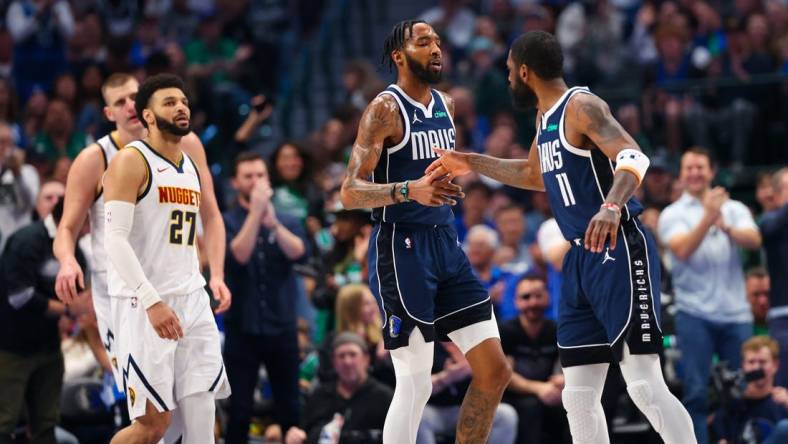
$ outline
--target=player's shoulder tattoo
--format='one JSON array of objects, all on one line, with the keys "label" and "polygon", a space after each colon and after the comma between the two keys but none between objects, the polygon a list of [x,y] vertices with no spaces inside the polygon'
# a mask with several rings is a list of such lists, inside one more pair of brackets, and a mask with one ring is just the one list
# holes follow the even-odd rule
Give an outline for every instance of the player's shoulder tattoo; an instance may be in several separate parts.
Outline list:
[{"label": "player's shoulder tattoo", "polygon": [[362,116],[360,124],[358,138],[355,145],[370,148],[380,145],[380,149],[382,149],[382,142],[400,128],[401,124],[399,107],[394,97],[388,94],[381,94],[370,102]]},{"label": "player's shoulder tattoo", "polygon": [[584,133],[593,139],[598,139],[604,142],[605,141],[616,139],[623,136],[621,128],[614,119],[606,102],[597,96],[590,94],[576,94],[570,102],[569,106],[572,111],[570,114],[574,121],[574,125]]},{"label": "player's shoulder tattoo", "polygon": [[364,119],[362,119],[362,124],[375,128],[383,124],[387,125],[398,119],[400,110],[395,98],[389,94],[381,94],[371,101],[364,114]]}]

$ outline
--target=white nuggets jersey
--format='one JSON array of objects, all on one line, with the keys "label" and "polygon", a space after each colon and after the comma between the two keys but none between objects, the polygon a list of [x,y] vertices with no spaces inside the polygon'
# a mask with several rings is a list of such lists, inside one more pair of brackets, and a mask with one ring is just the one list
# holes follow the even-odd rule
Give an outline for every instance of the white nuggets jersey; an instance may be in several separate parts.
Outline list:
[{"label": "white nuggets jersey", "polygon": [[[94,275],[100,273],[106,273],[107,268],[106,263],[107,261],[104,246],[104,229],[105,223],[104,210],[103,187],[98,190],[93,204],[89,210],[89,216],[91,231],[91,248],[93,261],[91,265],[91,269]],[[104,163],[104,171],[106,171],[110,161],[119,150],[119,147],[116,130],[110,134],[104,136],[96,142],[100,147]],[[106,296],[106,294],[101,294],[101,296]]]},{"label": "white nuggets jersey", "polygon": [[[200,272],[196,247],[197,218],[201,199],[199,174],[193,161],[183,152],[179,166],[173,163],[143,141],[139,140],[127,145],[126,149],[138,150],[145,161],[148,172],[146,184],[136,203],[129,242],[141,264],[146,277],[161,297],[186,295],[205,286],[206,282]],[[114,269],[112,264],[108,263],[108,283],[110,296],[133,297],[133,289],[129,288]]]}]

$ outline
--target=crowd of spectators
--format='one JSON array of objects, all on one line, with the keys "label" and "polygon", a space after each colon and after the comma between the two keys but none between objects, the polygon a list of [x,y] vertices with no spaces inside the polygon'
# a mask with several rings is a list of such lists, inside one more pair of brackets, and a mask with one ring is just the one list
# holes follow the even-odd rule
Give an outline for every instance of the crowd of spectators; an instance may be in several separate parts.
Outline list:
[{"label": "crowd of spectators", "polygon": [[[339,23],[342,36],[377,26],[386,31],[399,17],[397,1],[175,0],[0,0],[0,185],[0,318],[6,319],[0,345],[0,383],[10,390],[0,403],[0,443],[8,433],[36,435],[58,423],[55,404],[37,405],[29,398],[46,396],[25,387],[48,388],[23,375],[46,379],[54,392],[62,390],[50,376],[66,374],[101,380],[102,367],[84,356],[97,340],[85,337],[90,321],[82,306],[69,311],[53,300],[51,259],[45,252],[70,165],[77,153],[112,128],[104,117],[101,85],[111,72],[128,72],[140,78],[165,71],[181,75],[190,86],[193,126],[206,149],[227,231],[226,281],[234,296],[231,311],[218,319],[225,338],[225,360],[234,395],[222,407],[217,432],[229,443],[246,442],[247,436],[272,442],[373,442],[379,438],[394,381],[390,357],[382,345],[380,315],[367,284],[367,251],[372,229],[369,211],[343,210],[337,194],[363,109],[392,76],[375,65],[381,55],[352,50],[352,38],[342,38],[344,58],[324,50],[316,59],[327,73],[337,63],[342,74],[317,81],[299,71],[298,57],[306,43],[323,38],[329,23]],[[740,442],[760,424],[758,443],[784,432],[788,411],[788,178],[785,153],[788,124],[788,2],[782,0],[465,0],[426,2],[420,18],[432,23],[442,38],[444,81],[438,86],[454,98],[457,148],[502,157],[525,157],[534,134],[534,113],[515,111],[510,102],[505,62],[510,41],[526,30],[555,32],[564,50],[566,83],[588,86],[609,103],[616,117],[653,161],[638,194],[646,209],[640,218],[658,239],[662,262],[662,326],[672,358],[664,360],[669,381],[692,414],[699,443]],[[455,209],[455,226],[474,271],[491,294],[504,348],[516,371],[493,424],[494,442],[569,442],[560,394],[564,382],[556,361],[555,333],[563,254],[568,250],[543,194],[514,189],[470,174],[458,179],[467,196]],[[450,344],[436,343],[432,396],[419,431],[419,443],[448,442],[470,372],[462,355]],[[59,439],[106,443],[106,435],[84,431],[100,422],[111,430],[115,417],[87,407],[58,432]],[[328,89],[332,99],[322,105],[304,100],[308,109],[325,105],[329,118],[293,132],[298,89]],[[719,361],[756,379],[738,393],[707,383],[725,372],[711,363]],[[346,14],[353,8],[382,10],[357,30]],[[625,395],[620,384],[610,383],[605,404],[609,416]],[[8,326],[39,326],[29,338]],[[66,369],[57,362],[59,341]],[[619,410],[615,418],[638,422]],[[5,371],[14,365],[28,373]]]}]

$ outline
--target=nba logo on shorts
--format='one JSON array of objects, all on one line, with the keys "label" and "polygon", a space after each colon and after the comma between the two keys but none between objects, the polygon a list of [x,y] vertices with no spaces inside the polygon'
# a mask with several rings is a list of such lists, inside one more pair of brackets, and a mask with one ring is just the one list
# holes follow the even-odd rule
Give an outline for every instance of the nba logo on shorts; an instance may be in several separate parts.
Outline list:
[{"label": "nba logo on shorts", "polygon": [[405,244],[407,249],[408,249],[412,248],[412,242],[410,238],[408,237],[406,237],[405,240]]},{"label": "nba logo on shorts", "polygon": [[132,407],[134,406],[136,398],[136,394],[134,390],[130,385],[128,388],[128,395],[131,402]]},{"label": "nba logo on shorts", "polygon": [[389,319],[389,332],[391,337],[394,338],[398,337],[401,329],[401,319],[395,315],[391,315]]},{"label": "nba logo on shorts", "polygon": [[136,308],[138,304],[138,298],[135,296],[131,298],[131,306],[132,308]]}]

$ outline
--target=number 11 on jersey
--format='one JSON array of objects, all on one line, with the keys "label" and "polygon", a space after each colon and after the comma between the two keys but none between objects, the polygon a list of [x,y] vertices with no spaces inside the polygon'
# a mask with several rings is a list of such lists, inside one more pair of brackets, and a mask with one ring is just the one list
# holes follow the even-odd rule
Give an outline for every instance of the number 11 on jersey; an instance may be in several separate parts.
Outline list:
[{"label": "number 11 on jersey", "polygon": [[555,175],[566,207],[571,206],[576,204],[568,178],[566,173],[560,173]]}]

